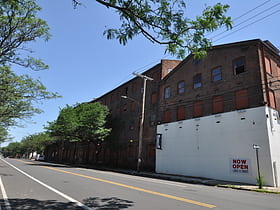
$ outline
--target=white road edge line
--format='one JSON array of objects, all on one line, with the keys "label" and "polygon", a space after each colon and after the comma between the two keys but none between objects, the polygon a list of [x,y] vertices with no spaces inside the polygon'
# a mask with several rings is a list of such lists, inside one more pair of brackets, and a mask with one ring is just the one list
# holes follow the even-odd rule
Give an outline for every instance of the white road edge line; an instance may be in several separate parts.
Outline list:
[{"label": "white road edge line", "polygon": [[75,203],[78,206],[86,210],[92,210],[91,208],[74,199],[67,195],[50,186],[35,178],[23,171],[19,169],[5,160],[3,159],[1,160],[5,162],[5,163],[9,165],[18,171],[31,179],[36,182],[40,184],[50,190],[54,192],[63,197],[71,202]]},{"label": "white road edge line", "polygon": [[[7,210],[11,210],[11,206],[9,202],[8,197],[3,184],[1,176],[0,177],[0,186],[1,190],[5,205],[5,207]],[[1,205],[0,208],[1,210]]]}]

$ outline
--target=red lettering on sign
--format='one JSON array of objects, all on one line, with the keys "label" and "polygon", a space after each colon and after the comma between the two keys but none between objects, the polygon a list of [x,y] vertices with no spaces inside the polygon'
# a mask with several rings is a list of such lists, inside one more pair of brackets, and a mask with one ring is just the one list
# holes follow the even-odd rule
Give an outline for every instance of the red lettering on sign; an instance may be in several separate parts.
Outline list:
[{"label": "red lettering on sign", "polygon": [[247,160],[233,159],[233,164],[246,164],[247,162]]},{"label": "red lettering on sign", "polygon": [[242,165],[243,164],[246,164],[246,160],[241,160]]},{"label": "red lettering on sign", "polygon": [[249,174],[249,167],[250,161],[249,161],[245,159],[231,159],[232,163],[232,172],[235,173],[245,173]]},{"label": "red lettering on sign", "polygon": [[246,170],[244,169],[248,170],[249,166],[248,168],[248,165],[242,164],[234,164],[233,163],[232,168],[242,169]]},{"label": "red lettering on sign", "polygon": [[248,171],[248,165],[242,165],[242,168],[240,169],[247,169]]}]

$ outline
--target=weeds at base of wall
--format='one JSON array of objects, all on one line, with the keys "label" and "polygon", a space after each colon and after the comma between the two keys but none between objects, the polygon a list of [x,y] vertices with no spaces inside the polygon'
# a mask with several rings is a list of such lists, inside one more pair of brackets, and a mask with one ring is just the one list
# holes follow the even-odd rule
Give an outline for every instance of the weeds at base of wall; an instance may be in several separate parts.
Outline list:
[{"label": "weeds at base of wall", "polygon": [[256,177],[257,185],[259,188],[259,189],[263,189],[263,187],[265,183],[264,176],[262,175],[258,176],[260,177]]}]

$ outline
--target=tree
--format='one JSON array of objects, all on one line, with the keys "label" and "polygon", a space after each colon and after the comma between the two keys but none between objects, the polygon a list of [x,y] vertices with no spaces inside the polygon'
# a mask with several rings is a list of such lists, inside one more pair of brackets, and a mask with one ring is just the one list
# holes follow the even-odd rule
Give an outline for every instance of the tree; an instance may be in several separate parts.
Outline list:
[{"label": "tree", "polygon": [[[212,44],[210,39],[206,38],[205,34],[224,26],[229,30],[232,26],[231,18],[225,15],[230,5],[223,5],[219,3],[211,7],[211,6],[206,7],[201,16],[197,16],[195,20],[191,20],[185,16],[186,4],[184,0],[96,0],[96,2],[105,6],[105,7],[115,9],[120,16],[121,24],[120,28],[116,29],[109,29],[104,32],[108,39],[116,39],[123,45],[127,44],[127,41],[132,39],[137,35],[141,34],[153,43],[157,43],[162,45],[166,45],[166,52],[175,55],[180,58],[184,58],[186,53],[189,52],[193,53],[196,58],[200,58],[206,56],[206,51]],[[72,0],[75,7],[81,4],[81,2],[77,0]]]},{"label": "tree", "polygon": [[82,141],[87,141],[102,142],[109,134],[111,130],[112,129],[106,128],[106,119],[109,112],[107,107],[98,102],[94,102],[96,103],[83,103],[77,106],[75,109],[76,112],[78,117],[78,121],[77,134]]},{"label": "tree", "polygon": [[52,143],[52,138],[47,133],[43,132],[42,133],[38,133],[36,134],[30,135],[22,139],[22,141],[21,141],[24,152],[26,154],[33,152],[41,153],[44,152],[46,146]]},{"label": "tree", "polygon": [[[17,157],[25,155],[28,157],[28,154],[35,152],[40,153],[44,152],[46,146],[52,143],[53,141],[51,140],[53,140],[47,133],[43,132],[41,133],[39,133],[27,136],[23,138],[21,142],[13,142],[11,143],[7,146],[3,148],[2,149],[3,152],[5,156],[11,155],[12,156]],[[0,131],[1,133],[1,129]]]},{"label": "tree", "polygon": [[2,149],[2,153],[3,152],[5,157],[7,156],[18,157],[24,154],[24,152],[22,148],[22,144],[19,142],[13,142],[11,143],[7,146]]},{"label": "tree", "polygon": [[56,93],[51,93],[47,91],[45,86],[38,80],[34,80],[27,75],[17,76],[9,67],[5,66],[0,66],[0,127],[5,128],[12,126],[17,126],[20,120],[30,117],[37,113],[41,113],[43,111],[33,106],[33,102],[40,102],[41,100],[54,98],[59,97]]},{"label": "tree", "polygon": [[111,129],[106,127],[106,120],[109,112],[107,107],[98,102],[94,102],[96,103],[83,103],[79,105],[76,109],[79,124],[78,125],[77,131],[80,141],[85,142],[86,142],[88,146],[87,149],[87,161],[89,160],[90,146],[90,142],[94,143],[96,148],[95,159],[97,161],[102,147],[102,143],[105,139],[110,133]]},{"label": "tree", "polygon": [[110,133],[110,129],[106,128],[106,118],[108,114],[108,108],[98,102],[94,103],[87,103],[77,104],[72,106],[68,105],[65,108],[61,109],[58,117],[55,121],[48,123],[50,124],[46,128],[50,133],[53,136],[61,137],[66,140],[71,141],[104,141],[105,137]]},{"label": "tree", "polygon": [[8,132],[5,128],[0,126],[0,144],[3,142],[10,140],[10,138],[8,134]]},{"label": "tree", "polygon": [[27,48],[27,44],[38,39],[42,39],[46,41],[50,38],[49,27],[45,21],[37,17],[37,13],[41,8],[37,5],[35,0],[0,0],[0,82],[0,128],[4,131],[0,133],[0,138],[4,140],[7,136],[7,128],[10,126],[15,126],[19,125],[18,121],[33,116],[33,115],[42,111],[34,106],[33,103],[46,99],[56,98],[59,97],[56,93],[51,93],[47,91],[45,86],[38,80],[35,80],[26,75],[18,76],[10,69],[15,64],[35,70],[41,70],[49,67],[42,61],[31,56],[32,50]]},{"label": "tree", "polygon": [[53,137],[59,137],[59,138],[64,140],[65,141],[78,141],[77,129],[78,125],[78,120],[77,115],[75,111],[75,104],[74,106],[66,105],[66,107],[60,110],[59,114],[57,118],[57,119],[52,122],[48,122],[49,124],[46,128],[49,134]]},{"label": "tree", "polygon": [[48,68],[49,67],[39,59],[34,58],[29,55],[32,51],[26,47],[26,44],[40,38],[47,41],[50,37],[49,28],[46,21],[36,17],[37,13],[41,8],[36,4],[35,0],[0,0],[0,57],[0,65],[17,64],[35,70],[39,70]]},{"label": "tree", "polygon": [[78,141],[80,141],[80,140],[77,134],[77,130],[78,122],[77,115],[75,111],[75,104],[74,106],[66,105],[67,106],[62,109],[61,109],[57,118],[57,119],[52,122],[48,122],[49,125],[44,129],[46,129],[48,134],[54,139],[54,145],[57,145],[58,152],[62,150],[61,146],[62,147],[64,143],[65,142],[74,142],[75,148],[74,146],[73,158],[73,162],[75,162],[76,158],[76,146]]},{"label": "tree", "polygon": [[101,144],[110,133],[111,129],[106,127],[106,119],[109,112],[107,107],[103,105],[98,102],[94,103],[86,103],[78,104],[71,106],[67,105],[65,108],[61,109],[57,120],[50,122],[46,128],[50,135],[59,139],[57,143],[65,141],[75,142],[75,148],[73,156],[75,157],[76,147],[76,142],[83,142],[88,143],[93,142],[97,145],[101,145]]}]

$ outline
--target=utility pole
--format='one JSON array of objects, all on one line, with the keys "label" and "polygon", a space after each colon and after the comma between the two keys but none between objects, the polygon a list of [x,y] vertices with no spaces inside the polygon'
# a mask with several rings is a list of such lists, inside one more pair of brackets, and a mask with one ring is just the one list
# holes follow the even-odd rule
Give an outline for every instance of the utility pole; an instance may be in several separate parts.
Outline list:
[{"label": "utility pole", "polygon": [[151,81],[154,79],[147,76],[141,74],[135,73],[132,74],[143,79],[144,81],[143,87],[142,100],[142,108],[140,118],[139,132],[138,153],[137,170],[138,173],[140,170],[142,159],[142,154],[143,136],[144,119],[145,109],[145,104],[146,88],[146,84],[147,80]]}]

